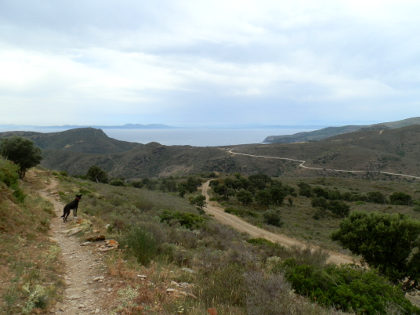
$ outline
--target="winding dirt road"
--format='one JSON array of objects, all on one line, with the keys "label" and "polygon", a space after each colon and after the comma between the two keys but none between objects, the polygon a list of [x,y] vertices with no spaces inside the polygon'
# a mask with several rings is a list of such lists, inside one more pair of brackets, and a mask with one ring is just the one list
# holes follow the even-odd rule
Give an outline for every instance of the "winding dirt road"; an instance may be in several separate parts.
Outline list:
[{"label": "winding dirt road", "polygon": [[[366,174],[366,171],[354,170],[335,169],[315,167],[305,166],[306,160],[301,160],[289,158],[272,156],[267,156],[248,154],[246,153],[234,152],[233,149],[229,149],[227,152],[232,155],[238,155],[250,157],[254,158],[273,159],[295,162],[299,163],[298,167],[309,170],[315,170],[345,173],[362,174]],[[397,173],[381,171],[378,171],[379,174],[391,175],[394,176],[415,179],[420,180],[420,177],[412,175],[406,174]]]},{"label": "winding dirt road", "polygon": [[53,204],[57,217],[53,218],[51,222],[51,238],[60,246],[62,255],[62,260],[65,266],[65,272],[64,277],[66,286],[62,300],[62,303],[57,303],[53,312],[55,314],[69,315],[84,314],[107,314],[107,311],[101,307],[106,298],[107,291],[104,287],[104,271],[105,267],[103,263],[102,258],[98,253],[94,252],[90,246],[80,246],[80,243],[75,236],[68,236],[69,232],[70,222],[64,224],[60,218],[64,205],[57,199],[57,188],[58,184],[56,180],[52,179],[47,188],[40,192],[41,196]]},{"label": "winding dirt road", "polygon": [[[286,236],[287,235],[273,233],[255,226],[234,215],[225,212],[224,209],[219,206],[214,202],[211,202],[208,193],[210,180],[202,184],[202,193],[206,198],[207,205],[204,208],[206,212],[214,217],[218,221],[223,224],[228,225],[240,232],[245,232],[255,238],[263,238],[275,243],[280,244],[288,248],[296,247],[302,249],[309,248],[312,250],[322,249],[320,247],[302,242],[296,239]],[[337,252],[326,250],[322,250],[330,255],[327,259],[327,263],[342,264],[358,263],[357,259]]]}]

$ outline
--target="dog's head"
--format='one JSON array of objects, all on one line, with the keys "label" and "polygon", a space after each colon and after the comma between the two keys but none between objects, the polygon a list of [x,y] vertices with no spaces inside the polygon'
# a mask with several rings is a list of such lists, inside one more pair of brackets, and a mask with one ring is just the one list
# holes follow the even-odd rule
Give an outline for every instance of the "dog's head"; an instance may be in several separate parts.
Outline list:
[{"label": "dog's head", "polygon": [[81,199],[82,195],[80,194],[78,195],[76,195],[76,199],[79,200]]}]

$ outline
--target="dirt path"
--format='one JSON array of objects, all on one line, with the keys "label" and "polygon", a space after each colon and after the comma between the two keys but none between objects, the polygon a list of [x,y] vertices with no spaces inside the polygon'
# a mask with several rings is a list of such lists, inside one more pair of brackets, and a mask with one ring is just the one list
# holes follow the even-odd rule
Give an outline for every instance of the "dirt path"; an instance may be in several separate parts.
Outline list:
[{"label": "dirt path", "polygon": [[[228,225],[241,232],[247,233],[253,237],[258,238],[264,238],[268,240],[282,245],[289,248],[293,247],[297,247],[302,249],[306,248],[310,248],[314,250],[320,249],[320,247],[309,244],[287,236],[286,235],[273,233],[255,226],[245,221],[234,215],[224,212],[224,209],[219,206],[215,203],[210,201],[208,192],[210,180],[202,185],[202,192],[206,199],[207,204],[205,210],[208,214],[213,215],[215,219],[224,224]],[[329,255],[327,262],[337,264],[357,263],[357,259],[334,251],[325,250]]]},{"label": "dirt path", "polygon": [[[229,149],[227,152],[232,155],[239,155],[246,156],[254,158],[273,159],[290,161],[299,163],[298,167],[309,170],[327,171],[334,172],[342,173],[363,174],[367,171],[353,170],[335,169],[316,167],[305,166],[306,160],[301,160],[289,158],[282,157],[270,156],[255,155],[246,153],[234,152],[233,149]],[[379,174],[382,174],[394,176],[415,179],[420,180],[420,177],[412,175],[406,174],[397,173],[382,171],[378,171]]]},{"label": "dirt path", "polygon": [[[62,303],[58,303],[52,313],[57,314],[73,315],[80,314],[108,314],[101,306],[106,298],[107,290],[104,282],[104,271],[105,267],[99,254],[93,251],[94,248],[90,246],[81,246],[79,240],[74,236],[68,236],[68,232],[71,226],[70,222],[64,224],[60,218],[64,205],[58,200],[57,193],[57,183],[53,178],[46,189],[40,192],[41,196],[52,203],[57,215],[51,222],[51,237],[60,246],[62,253],[62,258],[64,265],[65,273],[64,277],[66,285],[63,298]],[[69,221],[73,218],[70,216]]]}]

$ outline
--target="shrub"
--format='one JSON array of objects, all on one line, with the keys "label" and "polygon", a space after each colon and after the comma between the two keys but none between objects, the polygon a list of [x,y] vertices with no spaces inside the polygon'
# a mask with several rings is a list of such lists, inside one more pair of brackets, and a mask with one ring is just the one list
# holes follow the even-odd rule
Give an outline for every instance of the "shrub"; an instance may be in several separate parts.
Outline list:
[{"label": "shrub", "polygon": [[153,237],[142,229],[138,227],[136,227],[126,234],[122,242],[122,246],[126,246],[129,253],[130,253],[136,258],[138,262],[144,265],[148,265],[153,258],[157,255],[158,247],[157,243]]},{"label": "shrub", "polygon": [[125,186],[125,184],[123,180],[121,179],[114,179],[110,181],[110,184],[114,186]]},{"label": "shrub", "polygon": [[6,184],[6,185],[10,187],[16,185],[18,181],[19,176],[18,173],[18,166],[11,162],[4,159],[0,158],[0,182],[2,182]]},{"label": "shrub", "polygon": [[334,214],[339,217],[344,217],[348,216],[350,209],[350,208],[345,202],[334,200],[333,200],[328,203],[328,210],[329,210]]},{"label": "shrub", "polygon": [[344,247],[349,249],[356,254],[362,255],[368,264],[379,269],[380,272],[387,276],[393,281],[401,280],[407,277],[417,283],[420,275],[420,253],[418,249],[420,245],[420,221],[412,219],[400,214],[386,214],[372,213],[368,214],[359,212],[355,212],[340,223],[340,229],[332,234],[332,239],[340,242]]},{"label": "shrub", "polygon": [[244,205],[249,205],[251,202],[252,204],[253,198],[252,193],[244,189],[241,189],[236,195],[237,200],[243,204]]},{"label": "shrub", "polygon": [[327,209],[328,207],[328,202],[325,198],[321,197],[316,197],[312,199],[311,203],[312,207],[320,208],[323,209]]},{"label": "shrub", "polygon": [[212,268],[204,271],[198,280],[198,285],[199,289],[198,294],[201,300],[205,302],[207,306],[212,306],[216,304],[224,304],[240,306],[245,305],[246,295],[247,291],[244,276],[244,271],[243,267],[237,264],[225,264],[227,265],[216,266],[215,270]]},{"label": "shrub", "polygon": [[401,192],[395,192],[389,196],[391,204],[398,205],[411,205],[412,203],[412,197],[409,195],[405,193]]},{"label": "shrub", "polygon": [[266,224],[273,225],[279,227],[282,225],[282,224],[279,211],[275,210],[268,210],[263,213],[264,221]]},{"label": "shrub", "polygon": [[205,222],[205,218],[197,214],[175,211],[177,212],[172,212],[168,210],[165,210],[160,216],[160,221],[163,222],[170,224],[177,223],[189,229],[196,229],[202,227]]},{"label": "shrub", "polygon": [[299,195],[309,197],[307,198],[312,197],[312,189],[310,185],[306,183],[302,182],[301,181],[298,185],[299,189]]},{"label": "shrub", "polygon": [[403,291],[399,288],[392,285],[384,278],[380,276],[373,270],[367,270],[351,266],[339,266],[329,265],[325,268],[321,268],[305,264],[299,265],[293,259],[289,259],[284,264],[287,279],[297,293],[306,296],[320,304],[326,306],[333,306],[338,307],[344,311],[352,311],[358,314],[388,314],[387,310],[391,307],[399,309],[402,314],[420,314],[420,310],[412,305],[405,297]]},{"label": "shrub", "polygon": [[107,183],[108,181],[108,176],[106,172],[99,167],[95,165],[90,167],[86,175],[89,180],[94,181],[98,183]]},{"label": "shrub", "polygon": [[386,202],[386,197],[380,192],[369,192],[366,197],[368,202],[376,203],[381,204],[387,203]]}]

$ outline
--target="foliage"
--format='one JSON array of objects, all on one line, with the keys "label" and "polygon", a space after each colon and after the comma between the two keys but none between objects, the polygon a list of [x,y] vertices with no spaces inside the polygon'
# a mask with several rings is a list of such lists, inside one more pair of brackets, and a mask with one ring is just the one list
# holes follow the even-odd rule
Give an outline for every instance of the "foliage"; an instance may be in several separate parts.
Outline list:
[{"label": "foliage", "polygon": [[380,192],[376,191],[372,192],[367,193],[367,201],[369,202],[381,204],[385,204],[386,203],[386,199],[385,195]]},{"label": "foliage", "polygon": [[412,203],[412,197],[409,195],[405,193],[401,192],[394,192],[394,193],[390,195],[390,203],[396,205],[411,205]]},{"label": "foliage", "polygon": [[197,229],[201,227],[202,227],[205,222],[205,218],[199,215],[198,215],[191,213],[177,211],[173,212],[168,210],[166,210],[159,216],[161,222],[165,222],[169,224],[177,223],[189,229]]},{"label": "foliage", "polygon": [[241,189],[236,195],[237,198],[239,202],[240,202],[244,205],[248,205],[252,203],[253,199],[253,197],[252,193],[244,189]]},{"label": "foliage", "polygon": [[284,264],[286,278],[291,284],[294,290],[300,294],[306,296],[320,304],[326,306],[333,306],[338,307],[344,311],[353,312],[357,314],[388,314],[387,310],[391,307],[396,307],[404,314],[420,314],[420,309],[412,306],[410,302],[405,299],[403,291],[399,287],[393,286],[384,278],[380,276],[373,270],[367,270],[348,265],[344,266],[329,265],[324,268],[306,264],[297,264],[294,259],[289,259]]},{"label": "foliage", "polygon": [[279,227],[283,224],[281,220],[279,211],[271,209],[266,211],[265,211],[263,215],[264,219],[264,222],[270,225],[273,225]]},{"label": "foliage", "polygon": [[339,217],[345,217],[349,214],[350,208],[345,202],[337,200],[333,200],[329,201],[323,197],[316,197],[314,198],[313,198],[311,203],[313,207],[318,208],[324,211],[328,210],[333,214]]},{"label": "foliage", "polygon": [[9,161],[0,158],[0,182],[4,182],[7,186],[11,187],[17,184],[18,182],[19,175],[18,174],[18,168],[16,165]]},{"label": "foliage", "polygon": [[407,277],[417,283],[420,275],[420,221],[412,219],[406,216],[399,214],[386,214],[372,213],[368,214],[359,212],[354,212],[346,219],[341,222],[339,231],[334,232],[332,236],[333,240],[339,241],[345,248],[349,248],[353,253],[362,255],[368,264],[377,268],[382,273],[390,278],[393,282],[404,279]]},{"label": "foliage", "polygon": [[144,230],[138,227],[134,227],[125,236],[122,241],[122,246],[126,247],[129,253],[130,253],[136,258],[138,262],[144,265],[148,265],[153,258],[157,255],[158,251],[158,245],[156,241],[152,235],[148,233]]},{"label": "foliage", "polygon": [[110,181],[110,184],[114,186],[125,186],[125,184],[124,180],[120,179],[114,179]]},{"label": "foliage", "polygon": [[26,171],[30,168],[39,164],[42,158],[41,154],[41,150],[35,146],[33,142],[27,139],[20,137],[10,137],[2,140],[0,144],[0,155],[13,162],[19,166],[19,177],[24,178]]},{"label": "foliage", "polygon": [[299,189],[299,195],[307,197],[312,197],[312,189],[310,185],[306,183],[302,182],[301,181],[298,185]]},{"label": "foliage", "polygon": [[106,172],[99,167],[95,165],[94,165],[90,167],[86,175],[89,180],[99,183],[107,183],[108,181],[108,176]]},{"label": "foliage", "polygon": [[206,199],[204,195],[200,194],[200,195],[193,197],[192,195],[190,198],[190,202],[192,205],[196,205],[197,207],[201,209],[205,206],[206,202]]}]

